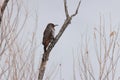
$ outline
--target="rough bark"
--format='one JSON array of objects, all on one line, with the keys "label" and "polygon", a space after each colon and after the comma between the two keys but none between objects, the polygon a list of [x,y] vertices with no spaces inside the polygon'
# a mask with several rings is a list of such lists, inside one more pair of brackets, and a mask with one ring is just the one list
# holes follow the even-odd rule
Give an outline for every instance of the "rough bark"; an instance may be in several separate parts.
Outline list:
[{"label": "rough bark", "polygon": [[44,53],[43,54],[42,60],[40,66],[38,78],[38,80],[42,80],[45,72],[47,62],[51,51],[55,45],[58,41],[61,36],[65,30],[71,22],[72,18],[77,15],[79,8],[79,7],[81,3],[81,1],[79,1],[79,3],[75,12],[75,13],[70,16],[69,15],[67,7],[67,3],[66,0],[64,0],[64,6],[66,17],[66,19],[59,32],[56,36],[55,38],[48,47],[47,51]]}]

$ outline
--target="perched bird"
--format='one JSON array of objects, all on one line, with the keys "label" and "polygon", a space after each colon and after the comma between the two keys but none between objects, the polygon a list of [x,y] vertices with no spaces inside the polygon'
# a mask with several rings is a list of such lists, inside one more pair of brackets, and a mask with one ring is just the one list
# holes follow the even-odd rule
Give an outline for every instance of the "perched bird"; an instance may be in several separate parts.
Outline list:
[{"label": "perched bird", "polygon": [[58,26],[53,24],[54,23],[49,23],[44,31],[43,36],[43,40],[42,44],[44,45],[44,52],[46,52],[46,50],[49,44],[53,39],[54,41],[55,28],[53,27]]}]

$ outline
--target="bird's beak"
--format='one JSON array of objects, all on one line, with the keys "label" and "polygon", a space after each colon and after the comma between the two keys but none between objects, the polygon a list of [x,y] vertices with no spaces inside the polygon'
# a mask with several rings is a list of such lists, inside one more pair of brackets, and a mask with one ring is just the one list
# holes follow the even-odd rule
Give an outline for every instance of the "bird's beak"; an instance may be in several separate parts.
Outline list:
[{"label": "bird's beak", "polygon": [[56,26],[58,26],[58,24],[53,25]]}]

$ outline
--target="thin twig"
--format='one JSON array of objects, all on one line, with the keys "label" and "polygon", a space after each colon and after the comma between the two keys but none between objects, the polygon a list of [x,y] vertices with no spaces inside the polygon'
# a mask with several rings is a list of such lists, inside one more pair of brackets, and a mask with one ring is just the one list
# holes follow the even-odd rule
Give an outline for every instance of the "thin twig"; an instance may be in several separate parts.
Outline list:
[{"label": "thin twig", "polygon": [[78,13],[79,8],[81,3],[81,0],[79,2],[75,13],[70,16],[73,17],[77,15]]},{"label": "thin twig", "polygon": [[69,16],[68,9],[67,8],[67,4],[66,0],[64,0],[64,5],[66,17],[67,19]]}]

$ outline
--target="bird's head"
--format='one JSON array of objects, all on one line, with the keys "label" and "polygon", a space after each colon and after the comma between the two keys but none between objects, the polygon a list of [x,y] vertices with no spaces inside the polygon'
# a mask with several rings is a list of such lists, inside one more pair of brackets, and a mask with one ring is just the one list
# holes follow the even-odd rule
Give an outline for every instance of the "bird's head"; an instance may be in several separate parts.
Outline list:
[{"label": "bird's head", "polygon": [[48,26],[53,26],[54,27],[59,26],[57,24],[49,23]]}]

